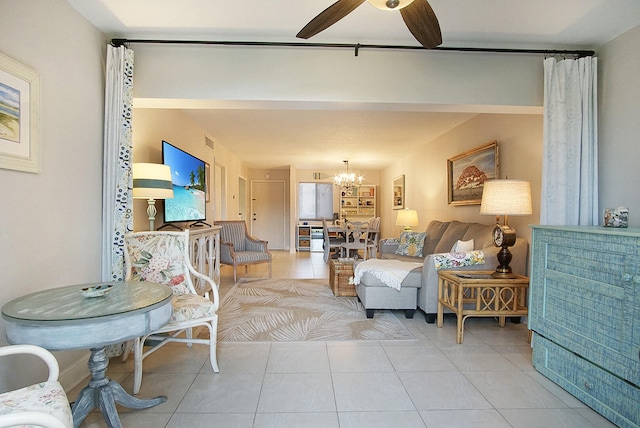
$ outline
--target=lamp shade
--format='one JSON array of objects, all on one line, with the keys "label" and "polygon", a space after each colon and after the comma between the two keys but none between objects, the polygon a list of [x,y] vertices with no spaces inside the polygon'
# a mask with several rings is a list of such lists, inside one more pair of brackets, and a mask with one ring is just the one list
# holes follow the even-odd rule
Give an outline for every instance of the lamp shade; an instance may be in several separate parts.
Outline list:
[{"label": "lamp shade", "polygon": [[485,182],[481,201],[480,214],[495,215],[527,215],[532,214],[532,208],[530,184],[528,181],[512,180],[505,179],[503,180],[490,180]]},{"label": "lamp shade", "polygon": [[133,198],[140,199],[164,199],[173,198],[173,192],[171,172],[169,165],[149,163],[133,163]]},{"label": "lamp shade", "polygon": [[401,9],[407,6],[413,2],[413,0],[367,0],[370,4],[379,9],[384,10],[396,10]]},{"label": "lamp shade", "polygon": [[408,228],[419,225],[417,210],[404,209],[397,212],[396,225],[399,226],[404,226]]}]

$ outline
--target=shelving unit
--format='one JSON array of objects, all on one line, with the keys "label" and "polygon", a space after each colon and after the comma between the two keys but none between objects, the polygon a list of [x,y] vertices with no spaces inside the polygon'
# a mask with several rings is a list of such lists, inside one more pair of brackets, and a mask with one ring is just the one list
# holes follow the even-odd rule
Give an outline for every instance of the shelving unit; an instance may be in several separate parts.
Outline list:
[{"label": "shelving unit", "polygon": [[311,226],[307,225],[298,225],[297,230],[298,231],[297,236],[297,250],[300,252],[306,252],[310,251],[311,243]]},{"label": "shelving unit", "polygon": [[359,189],[355,189],[352,194],[347,194],[343,193],[340,198],[340,217],[343,221],[344,219],[362,221],[376,216],[377,211],[376,206],[376,201],[377,191],[375,185],[362,185]]}]

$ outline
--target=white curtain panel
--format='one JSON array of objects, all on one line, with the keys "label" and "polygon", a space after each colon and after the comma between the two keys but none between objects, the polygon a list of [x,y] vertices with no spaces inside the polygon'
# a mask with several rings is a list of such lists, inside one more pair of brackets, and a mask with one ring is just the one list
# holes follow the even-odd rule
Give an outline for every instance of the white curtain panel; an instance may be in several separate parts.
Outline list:
[{"label": "white curtain panel", "polygon": [[124,280],[124,235],[133,229],[132,206],[132,178],[131,174],[132,152],[132,134],[133,72],[134,58],[133,51],[125,47],[114,47],[108,44],[107,49],[105,103],[104,154],[103,167],[103,234],[102,281]]},{"label": "white curtain panel", "polygon": [[540,224],[563,225],[597,225],[600,217],[598,206],[597,97],[597,58],[590,57],[575,59],[567,59],[545,58],[544,63],[544,129]]}]

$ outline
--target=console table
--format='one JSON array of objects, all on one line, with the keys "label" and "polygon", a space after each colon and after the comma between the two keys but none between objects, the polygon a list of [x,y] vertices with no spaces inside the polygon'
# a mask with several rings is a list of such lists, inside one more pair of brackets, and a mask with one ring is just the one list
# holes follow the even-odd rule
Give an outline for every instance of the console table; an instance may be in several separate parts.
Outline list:
[{"label": "console table", "polygon": [[[210,226],[212,227],[191,228],[189,234],[189,251],[191,263],[196,270],[212,279],[216,284],[220,284],[220,232],[221,226]],[[209,283],[199,278],[191,277],[195,288],[199,295],[206,295],[210,289]]]},{"label": "console table", "polygon": [[144,335],[165,325],[170,319],[172,311],[171,301],[172,291],[167,285],[143,282],[106,282],[101,284],[110,284],[114,286],[106,296],[89,298],[81,296],[80,289],[98,284],[82,284],[44,290],[15,299],[2,307],[2,316],[6,322],[6,335],[9,343],[37,345],[52,350],[91,349],[91,355],[88,364],[91,377],[89,384],[80,393],[72,407],[74,426],[78,427],[92,409],[99,407],[109,428],[122,428],[116,408],[116,403],[132,409],[150,408],[167,400],[163,395],[152,399],[139,399],[128,394],[119,383],[106,377],[108,362],[105,350],[106,346]]},{"label": "console table", "polygon": [[457,315],[457,332],[456,343],[461,344],[463,340],[464,322],[468,317],[498,317],[500,327],[505,327],[505,317],[516,317],[525,316],[529,313],[526,304],[526,292],[529,285],[529,278],[521,275],[514,274],[512,278],[493,278],[490,271],[464,271],[442,270],[438,274],[439,278],[438,291],[437,327],[442,327],[444,307],[448,308]]}]

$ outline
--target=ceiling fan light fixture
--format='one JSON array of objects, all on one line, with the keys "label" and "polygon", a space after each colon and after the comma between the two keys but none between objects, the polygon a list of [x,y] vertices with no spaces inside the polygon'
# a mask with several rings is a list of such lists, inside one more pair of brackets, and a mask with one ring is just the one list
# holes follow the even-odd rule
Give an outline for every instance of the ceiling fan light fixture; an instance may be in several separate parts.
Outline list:
[{"label": "ceiling fan light fixture", "polygon": [[413,0],[368,0],[366,1],[378,9],[385,10],[398,10],[403,8],[407,6],[413,2]]}]

